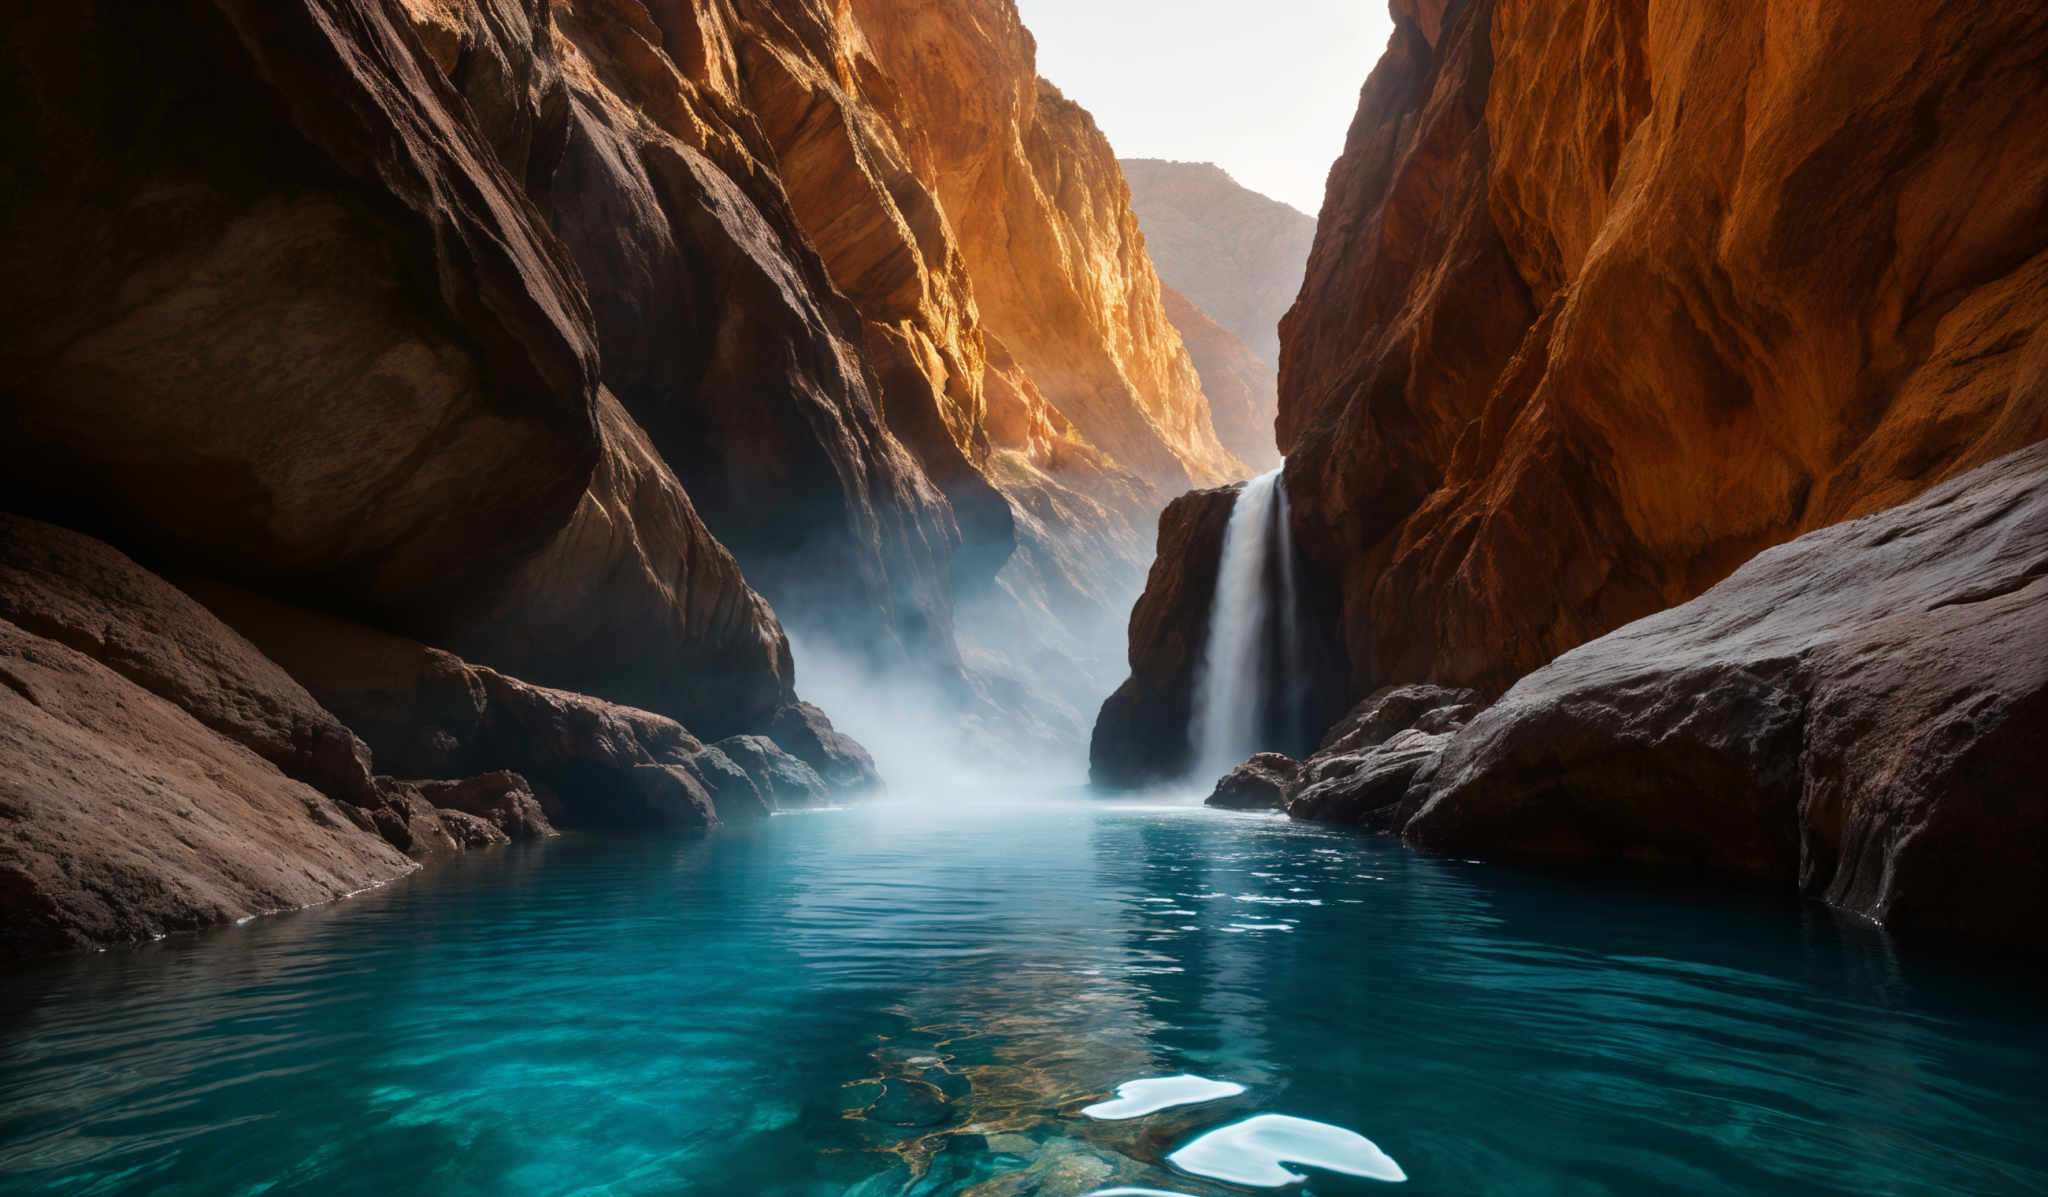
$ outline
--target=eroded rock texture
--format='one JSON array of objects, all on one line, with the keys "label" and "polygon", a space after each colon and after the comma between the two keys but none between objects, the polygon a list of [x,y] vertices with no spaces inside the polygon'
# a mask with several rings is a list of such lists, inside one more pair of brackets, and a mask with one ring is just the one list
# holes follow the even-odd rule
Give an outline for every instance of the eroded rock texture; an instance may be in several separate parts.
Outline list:
[{"label": "eroded rock texture", "polygon": [[10,156],[36,184],[6,191],[0,334],[6,440],[37,447],[10,460],[5,489],[19,506],[92,527],[175,572],[230,578],[470,651],[541,681],[614,694],[723,731],[743,730],[794,697],[783,633],[637,429],[598,387],[597,331],[578,270],[527,195],[555,174],[568,112],[544,5],[436,6],[470,22],[454,40],[428,39],[463,91],[444,78],[399,7],[380,0],[304,0],[283,4],[188,1],[141,7],[76,6],[26,19],[9,42]]},{"label": "eroded rock texture", "polygon": [[1413,842],[1463,855],[1737,878],[1806,892],[1890,925],[2048,946],[2048,807],[2041,784],[2048,746],[2048,443],[1948,481],[1914,503],[1819,531],[1763,553],[1699,598],[1590,642],[1525,678],[1449,743],[1435,777],[1432,798],[1404,827]]},{"label": "eroded rock texture", "polygon": [[431,803],[372,774],[368,749],[285,672],[184,593],[100,541],[35,521],[0,514],[0,955],[137,940],[235,918],[329,900],[402,874],[420,860],[467,845]]},{"label": "eroded rock texture", "polygon": [[1301,298],[1283,326],[1280,430],[1303,548],[1341,576],[1355,694],[1386,680],[1429,679],[1497,691],[1558,654],[1619,625],[1697,595],[1762,549],[1813,529],[1889,506],[2048,434],[2048,14],[2038,6],[1841,3],[1456,0],[1396,7],[1397,28],[1333,174]]},{"label": "eroded rock texture", "polygon": [[288,670],[368,743],[382,771],[410,778],[466,777],[511,770],[527,781],[550,819],[563,826],[651,826],[695,828],[759,817],[785,776],[803,770],[831,771],[830,793],[852,793],[876,784],[871,763],[816,710],[792,705],[763,723],[773,734],[735,738],[756,747],[743,760],[722,755],[669,717],[572,692],[537,686],[425,645],[218,585],[195,584],[194,593]]}]

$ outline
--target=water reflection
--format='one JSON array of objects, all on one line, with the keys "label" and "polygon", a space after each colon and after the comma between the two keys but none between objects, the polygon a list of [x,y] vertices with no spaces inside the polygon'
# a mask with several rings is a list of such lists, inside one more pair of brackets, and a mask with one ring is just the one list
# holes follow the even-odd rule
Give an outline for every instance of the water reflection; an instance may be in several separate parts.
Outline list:
[{"label": "water reflection", "polygon": [[[1237,1191],[1173,1167],[1207,1134],[1276,1113],[1367,1133],[1423,1193],[2019,1192],[2048,1190],[2043,1001],[2015,984],[1900,953],[1880,933],[1818,913],[1584,888],[1415,856],[1376,840],[1192,808],[1022,804],[884,807],[782,819],[708,839],[657,843],[575,837],[434,870],[351,902],[143,949],[45,964],[0,985],[0,1192],[208,1194],[262,1189],[317,1193],[706,1193],[1059,1197],[1137,1190],[1206,1197]],[[1105,1122],[1088,1114],[1133,1080],[1186,1075],[1245,1085],[1244,1093]],[[1386,1191],[1378,1180],[1311,1171],[1315,1194]]]}]

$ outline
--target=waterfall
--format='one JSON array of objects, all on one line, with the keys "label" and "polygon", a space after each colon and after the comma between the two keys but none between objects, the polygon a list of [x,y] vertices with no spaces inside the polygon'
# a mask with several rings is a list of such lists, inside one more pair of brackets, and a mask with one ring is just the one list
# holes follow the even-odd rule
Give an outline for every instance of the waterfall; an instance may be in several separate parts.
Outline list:
[{"label": "waterfall", "polygon": [[1287,499],[1280,469],[1248,482],[1236,498],[1224,538],[1207,647],[1194,698],[1191,727],[1194,762],[1200,782],[1215,780],[1255,753],[1276,747],[1303,724],[1301,639],[1297,625],[1299,594]]}]

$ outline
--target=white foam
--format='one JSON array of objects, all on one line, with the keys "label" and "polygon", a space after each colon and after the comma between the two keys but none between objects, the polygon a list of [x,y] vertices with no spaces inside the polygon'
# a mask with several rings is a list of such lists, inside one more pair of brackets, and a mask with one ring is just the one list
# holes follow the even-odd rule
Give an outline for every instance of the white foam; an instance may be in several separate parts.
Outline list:
[{"label": "white foam", "polygon": [[1084,1197],[1191,1197],[1191,1195],[1178,1192],[1134,1187],[1118,1187],[1093,1191]]},{"label": "white foam", "polygon": [[1099,1120],[1122,1120],[1135,1118],[1178,1106],[1200,1104],[1245,1093],[1245,1087],[1240,1084],[1184,1074],[1177,1076],[1140,1079],[1119,1085],[1115,1099],[1086,1107],[1081,1111],[1084,1115]]},{"label": "white foam", "polygon": [[1232,1184],[1271,1188],[1304,1182],[1308,1178],[1281,1165],[1294,1164],[1388,1182],[1404,1182],[1407,1178],[1396,1162],[1369,1140],[1347,1129],[1285,1115],[1261,1114],[1204,1134],[1168,1157],[1168,1162],[1182,1171]]}]

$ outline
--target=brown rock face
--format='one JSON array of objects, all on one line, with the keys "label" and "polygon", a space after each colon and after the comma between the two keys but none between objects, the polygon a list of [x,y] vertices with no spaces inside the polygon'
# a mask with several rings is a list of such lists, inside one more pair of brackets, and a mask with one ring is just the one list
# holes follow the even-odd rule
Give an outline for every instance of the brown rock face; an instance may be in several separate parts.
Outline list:
[{"label": "brown rock face", "polygon": [[1277,409],[1277,372],[1235,333],[1222,326],[1170,285],[1164,292],[1167,313],[1181,333],[1210,402],[1212,417],[1219,439],[1251,469],[1263,472],[1281,463],[1274,441],[1274,421]]},{"label": "brown rock face", "polygon": [[[661,826],[691,828],[756,817],[766,811],[757,783],[673,719],[580,694],[535,686],[427,646],[225,587],[197,583],[195,593],[283,665],[368,743],[381,769],[406,777],[447,778],[511,771],[530,784],[550,820],[562,826]],[[823,736],[837,736],[818,715]],[[458,808],[481,814],[472,803]]]},{"label": "brown rock face", "polygon": [[1593,641],[1529,676],[1452,739],[1433,780],[1433,795],[1404,831],[1418,844],[1466,855],[1737,878],[1803,891],[1898,928],[1946,931],[2048,947],[2048,810],[2040,784],[2048,735],[2048,443],[1951,480],[1914,503],[1810,534],[1761,555],[1697,599]]},{"label": "brown rock face", "polygon": [[372,779],[365,747],[275,664],[186,595],[99,541],[35,521],[0,515],[0,954],[18,954],[81,944],[128,941],[330,899],[410,871],[406,853],[422,859],[459,846],[434,807]]},{"label": "brown rock face", "polygon": [[1213,164],[1125,158],[1121,163],[1151,256],[1162,278],[1245,343],[1274,370],[1280,362],[1279,323],[1300,292],[1316,229],[1315,218],[1240,185],[1226,172]]},{"label": "brown rock face", "polygon": [[1181,779],[1193,761],[1189,730],[1192,700],[1206,648],[1225,532],[1240,486],[1185,494],[1168,506],[1159,519],[1158,548],[1151,577],[1132,613],[1129,630],[1131,677],[1104,703],[1095,725],[1090,752],[1090,779],[1099,786],[1125,788]]},{"label": "brown rock face", "polygon": [[1205,805],[1233,810],[1275,810],[1284,807],[1300,780],[1302,764],[1279,753],[1260,753],[1222,778],[1205,801]]},{"label": "brown rock face", "polygon": [[2048,173],[2048,16],[2036,6],[1862,5],[1455,0],[1397,9],[1398,27],[1334,171],[1301,299],[1283,326],[1280,432],[1304,550],[1341,575],[1355,694],[1385,680],[1431,679],[1497,691],[1561,651],[1703,591],[1763,547],[1895,503],[2048,434]]},{"label": "brown rock face", "polygon": [[418,866],[376,834],[357,825],[341,805],[210,729],[177,707],[81,653],[0,619],[0,892],[0,956],[27,955],[73,947],[139,941],[258,914],[327,901],[404,874]]},{"label": "brown rock face", "polygon": [[544,3],[429,4],[428,59],[400,7],[377,0],[302,0],[278,5],[183,0],[141,9],[77,8],[43,14],[16,30],[5,87],[34,186],[7,189],[0,260],[4,439],[36,449],[10,459],[4,487],[18,506],[94,527],[176,573],[224,577],[447,644],[543,680],[614,695],[725,731],[742,730],[793,699],[783,634],[630,419],[597,387],[597,336],[579,272],[526,195],[546,201],[566,134],[567,99]]}]

